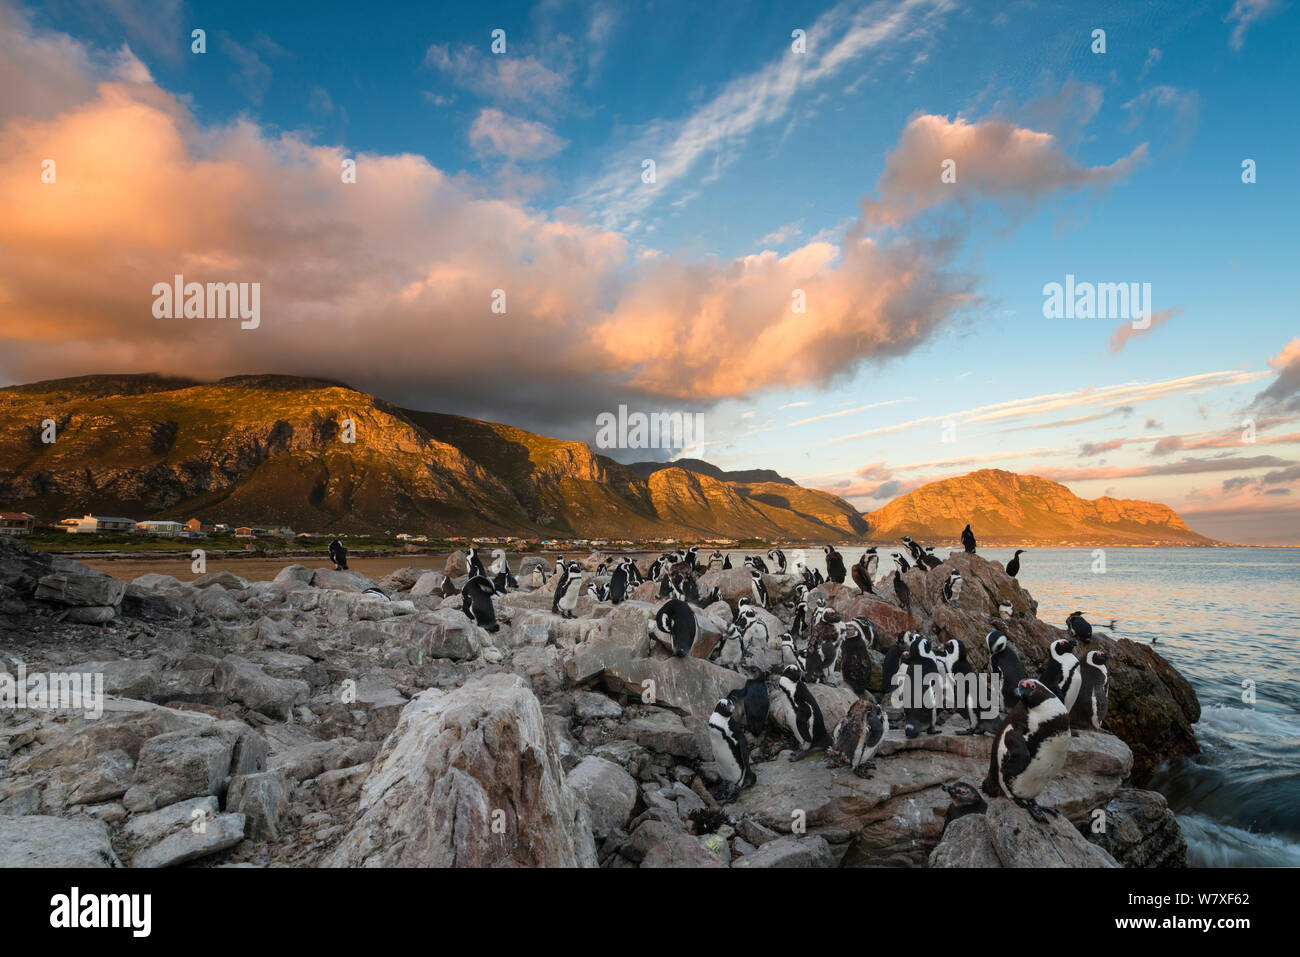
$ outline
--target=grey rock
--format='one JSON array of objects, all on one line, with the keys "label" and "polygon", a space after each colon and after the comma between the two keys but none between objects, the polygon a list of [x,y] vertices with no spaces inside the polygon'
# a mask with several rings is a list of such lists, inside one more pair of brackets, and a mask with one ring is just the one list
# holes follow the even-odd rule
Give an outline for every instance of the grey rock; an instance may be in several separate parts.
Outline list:
[{"label": "grey rock", "polygon": [[109,868],[122,866],[112,848],[109,829],[103,822],[89,817],[73,819],[36,815],[0,815],[0,868],[58,867],[63,868]]},{"label": "grey rock", "polygon": [[621,766],[600,757],[587,756],[568,773],[568,784],[586,804],[589,809],[593,830],[597,836],[603,836],[624,827],[636,803],[637,789],[635,780]]},{"label": "grey rock", "polygon": [[244,814],[248,837],[259,840],[276,841],[281,835],[281,823],[287,809],[292,791],[292,785],[287,775],[281,770],[271,770],[235,777],[231,782],[227,797],[226,807],[228,811]]},{"label": "grey rock", "polygon": [[40,578],[35,591],[35,599],[71,606],[119,606],[125,593],[125,582],[99,573],[56,572]]},{"label": "grey rock", "polygon": [[733,863],[732,867],[755,868],[818,868],[835,866],[836,856],[824,839],[816,834],[799,837],[788,836],[769,841]]}]

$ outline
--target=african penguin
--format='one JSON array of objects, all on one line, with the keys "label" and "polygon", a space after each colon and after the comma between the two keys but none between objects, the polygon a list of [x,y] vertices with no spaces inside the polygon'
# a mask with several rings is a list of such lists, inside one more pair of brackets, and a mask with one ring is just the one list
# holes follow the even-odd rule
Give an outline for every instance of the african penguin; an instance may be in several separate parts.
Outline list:
[{"label": "african penguin", "polygon": [[1084,618],[1081,611],[1076,611],[1067,617],[1066,624],[1067,632],[1078,641],[1086,643],[1092,641],[1092,626]]},{"label": "african penguin", "polygon": [[911,608],[910,601],[910,589],[902,578],[900,572],[895,570],[893,580],[893,587],[901,607],[910,612]]},{"label": "african penguin", "polygon": [[951,603],[959,599],[962,587],[963,581],[960,571],[954,567],[948,575],[943,584],[942,589],[943,600],[947,603]]},{"label": "african penguin", "polygon": [[968,523],[963,531],[961,535],[961,541],[966,552],[972,554],[976,552],[976,540],[969,523]]},{"label": "african penguin", "polygon": [[490,580],[484,576],[471,576],[461,590],[462,598],[462,611],[472,621],[490,633],[494,633],[499,631],[491,598],[495,593],[495,589]]},{"label": "african penguin", "polygon": [[670,641],[674,656],[680,658],[686,657],[690,652],[696,637],[697,623],[694,611],[684,600],[672,599],[661,606],[652,622],[650,627],[655,628]]},{"label": "african penguin", "polygon": [[371,587],[364,590],[361,594],[373,595],[387,600],[391,600],[390,596],[381,589],[377,587]]},{"label": "african penguin", "polygon": [[1008,599],[1004,599],[998,602],[998,616],[1001,618],[1011,618],[1014,614],[1012,602]]},{"label": "african penguin", "polygon": [[506,593],[510,590],[518,590],[518,583],[510,570],[505,550],[495,549],[492,554],[493,561],[490,569],[494,585],[500,593]]},{"label": "african penguin", "polygon": [[467,553],[467,564],[470,577],[480,576],[486,578],[491,578],[483,564],[476,547],[470,547]]},{"label": "african penguin", "polygon": [[708,722],[713,755],[721,777],[728,786],[728,795],[724,803],[735,800],[742,788],[754,784],[756,778],[750,767],[749,746],[744,732],[734,716],[734,705],[730,698],[723,698],[718,700]]},{"label": "african penguin", "polygon": [[904,713],[904,732],[907,738],[915,738],[923,732],[927,734],[936,734],[942,681],[938,654],[931,638],[921,636],[902,656],[902,664],[907,677]]},{"label": "african penguin", "polygon": [[336,538],[328,545],[328,555],[334,566],[335,570],[348,570],[347,557],[347,550],[340,540]]},{"label": "african penguin", "polygon": [[1081,681],[1078,658],[1072,653],[1076,643],[1069,639],[1058,639],[1050,645],[1050,660],[1038,680],[1061,699],[1067,711],[1071,710],[1080,691]]},{"label": "african penguin", "polygon": [[625,600],[629,582],[629,571],[630,561],[620,562],[612,574],[608,587],[609,599],[615,606]]},{"label": "african penguin", "polygon": [[974,786],[962,781],[949,784],[944,784],[941,789],[952,797],[952,802],[946,810],[943,830],[956,819],[974,813],[985,813],[987,809],[987,803]]},{"label": "african penguin", "polygon": [[933,547],[927,547],[921,558],[921,562],[925,565],[927,569],[933,569],[939,567],[944,562],[935,555]]},{"label": "african penguin", "polygon": [[557,584],[553,607],[562,617],[575,618],[574,610],[581,594],[581,588],[583,577],[581,566],[575,561],[571,561],[567,567],[564,578]]},{"label": "african penguin", "polygon": [[744,685],[728,693],[728,698],[740,704],[744,726],[750,735],[758,736],[762,733],[766,723],[769,711],[769,698],[766,677],[762,670],[749,667],[750,676]]},{"label": "african penguin", "polygon": [[906,679],[902,657],[910,648],[916,636],[913,632],[908,631],[900,633],[892,646],[886,651],[882,664],[882,694],[891,707],[902,707],[901,693]]},{"label": "african penguin", "polygon": [[868,651],[876,646],[875,628],[870,621],[863,617],[857,617],[841,625],[843,636],[841,642],[842,673],[845,680],[855,693],[861,696],[867,693],[872,673],[872,659]]},{"label": "african penguin", "polygon": [[1001,630],[993,630],[986,635],[986,643],[988,647],[990,666],[993,672],[999,676],[1001,693],[1005,709],[1009,711],[1014,707],[1018,699],[1014,691],[1025,677],[1025,671],[1015,650],[1011,645],[1007,636]]},{"label": "african penguin", "polygon": [[920,563],[924,553],[924,549],[909,536],[904,535],[901,540],[903,541],[912,557],[915,562]]},{"label": "african penguin", "polygon": [[891,553],[891,556],[895,561],[897,565],[897,571],[905,573],[910,569],[911,565],[900,553]]},{"label": "african penguin", "polygon": [[1081,688],[1070,713],[1072,725],[1100,731],[1107,713],[1108,701],[1108,673],[1105,664],[1109,657],[1107,652],[1095,650],[1087,653],[1080,665],[1081,675]]},{"label": "african penguin", "polygon": [[807,680],[827,684],[838,684],[836,673],[839,656],[839,644],[840,632],[838,626],[841,617],[834,609],[826,608],[815,621],[808,644],[805,669]]},{"label": "african penguin", "polygon": [[769,609],[768,594],[767,589],[762,577],[762,573],[756,569],[750,569],[751,581],[751,589],[755,600],[758,605],[765,609]]},{"label": "african penguin", "polygon": [[835,728],[831,736],[833,742],[827,753],[828,763],[834,765],[846,765],[859,777],[870,778],[869,770],[876,767],[874,759],[889,728],[888,716],[872,698],[855,701]]},{"label": "african penguin", "polygon": [[1043,789],[1063,769],[1070,742],[1069,713],[1062,701],[1039,681],[1025,679],[1016,686],[1017,704],[1004,720],[997,733],[990,754],[990,769],[981,790],[990,797],[1008,797],[1027,810],[1036,821],[1045,822],[1044,810],[1056,816],[1057,810],[1038,806],[1036,799]]},{"label": "african penguin", "polygon": [[783,701],[782,707],[773,711],[778,722],[788,722],[783,725],[796,739],[799,748],[790,758],[791,762],[801,760],[811,749],[829,746],[830,741],[819,706],[804,682],[797,666],[787,666],[778,682],[778,689]]},{"label": "african penguin", "polygon": [[786,556],[783,551],[779,549],[773,549],[768,551],[768,557],[772,560],[776,573],[781,574],[786,574],[788,567]]},{"label": "african penguin", "polygon": [[874,557],[865,552],[852,567],[851,574],[853,581],[860,589],[860,593],[865,594],[873,593],[873,587],[872,572],[869,567],[869,559]]}]

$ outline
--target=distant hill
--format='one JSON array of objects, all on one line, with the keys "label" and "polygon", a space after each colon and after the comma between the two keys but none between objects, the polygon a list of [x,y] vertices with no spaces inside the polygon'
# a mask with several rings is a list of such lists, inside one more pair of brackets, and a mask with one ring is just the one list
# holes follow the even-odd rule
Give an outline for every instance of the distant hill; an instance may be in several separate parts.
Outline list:
[{"label": "distant hill", "polygon": [[[88,511],[160,519],[203,518],[235,524],[281,524],[308,531],[644,539],[759,538],[780,541],[842,541],[860,538],[868,527],[855,508],[832,494],[802,488],[768,470],[728,474],[705,462],[677,463],[642,472],[595,453],[586,443],[552,439],[506,425],[431,412],[407,410],[337,383],[280,375],[237,376],[209,384],[157,376],[105,375],[56,380],[0,389],[0,509],[29,511],[47,523]],[[41,421],[49,417],[57,424],[57,442],[41,442]],[[355,443],[344,442],[344,422],[355,422]]]},{"label": "distant hill", "polygon": [[627,467],[646,478],[655,472],[668,468],[678,468],[724,481],[747,483],[774,483],[794,486],[796,483],[771,469],[758,469],[726,471],[705,461],[697,459],[684,458],[668,462],[636,462]]},{"label": "distant hill", "polygon": [[870,525],[869,538],[874,541],[897,542],[905,533],[923,541],[951,541],[957,539],[969,521],[978,541],[987,544],[1208,545],[1213,541],[1191,530],[1173,510],[1158,503],[1102,497],[1094,500],[1081,499],[1063,485],[1040,477],[986,468],[961,476],[926,484],[863,516]]}]

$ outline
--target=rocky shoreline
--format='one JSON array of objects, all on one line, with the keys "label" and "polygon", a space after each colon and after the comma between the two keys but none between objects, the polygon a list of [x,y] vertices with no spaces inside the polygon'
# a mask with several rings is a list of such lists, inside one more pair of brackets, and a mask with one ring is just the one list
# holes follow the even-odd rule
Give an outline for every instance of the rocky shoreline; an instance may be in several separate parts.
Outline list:
[{"label": "rocky shoreline", "polygon": [[[573,619],[552,615],[550,587],[527,588],[534,557],[515,573],[526,587],[493,600],[499,630],[491,633],[466,619],[459,594],[443,598],[443,579],[464,580],[464,556],[451,555],[444,573],[404,568],[375,583],[354,572],[289,565],[273,581],[251,583],[224,571],[186,583],[155,573],[125,583],[66,558],[33,552],[15,540],[0,540],[0,685],[72,673],[103,675],[103,715],[9,707],[0,712],[0,866],[610,866],[1181,866],[1187,850],[1162,796],[1139,787],[1163,759],[1194,752],[1199,703],[1185,679],[1151,648],[1098,634],[1093,645],[1111,654],[1109,731],[1074,737],[1064,772],[1041,796],[1063,816],[1044,826],[1001,798],[943,831],[946,783],[984,779],[990,738],[958,735],[964,719],[952,716],[933,737],[889,732],[870,779],[828,767],[821,751],[791,763],[792,738],[772,725],[750,742],[757,782],[724,806],[706,726],[713,704],[745,679],[710,659],[750,581],[745,569],[706,572],[700,593],[719,589],[722,600],[699,610],[700,632],[688,658],[673,658],[646,628],[662,601],[650,582],[617,607],[583,594]],[[853,587],[825,583],[817,590],[846,618],[864,615],[882,632],[870,686],[880,693],[880,652],[908,628],[961,641],[977,671],[988,664],[983,638],[1000,600],[1013,603],[1005,630],[1032,676],[1063,631],[1037,619],[1034,599],[996,563],[957,551],[944,563],[960,569],[968,585],[951,605],[938,595],[945,571],[909,570],[910,614],[887,595],[863,596]],[[795,576],[764,576],[775,610],[763,615],[773,638],[788,626]],[[810,685],[830,726],[858,697],[845,685]],[[764,666],[780,659],[779,643],[755,651]],[[592,580],[602,556],[584,561]],[[363,594],[375,585],[391,598]]]}]

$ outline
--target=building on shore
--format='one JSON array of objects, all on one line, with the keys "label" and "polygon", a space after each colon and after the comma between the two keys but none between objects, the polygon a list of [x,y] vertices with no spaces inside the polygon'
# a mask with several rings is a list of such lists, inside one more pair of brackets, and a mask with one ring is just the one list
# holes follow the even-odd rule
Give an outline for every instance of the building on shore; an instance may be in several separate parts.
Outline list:
[{"label": "building on shore", "polygon": [[135,532],[137,523],[134,519],[120,517],[102,516],[87,514],[80,519],[65,520],[59,524],[67,528],[68,532],[74,534],[131,534]]},{"label": "building on shore", "polygon": [[29,535],[33,529],[36,521],[35,516],[25,512],[0,512],[0,535]]},{"label": "building on shore", "polygon": [[189,529],[185,524],[174,521],[154,521],[150,520],[136,523],[136,530],[141,533],[161,537],[188,537]]}]

